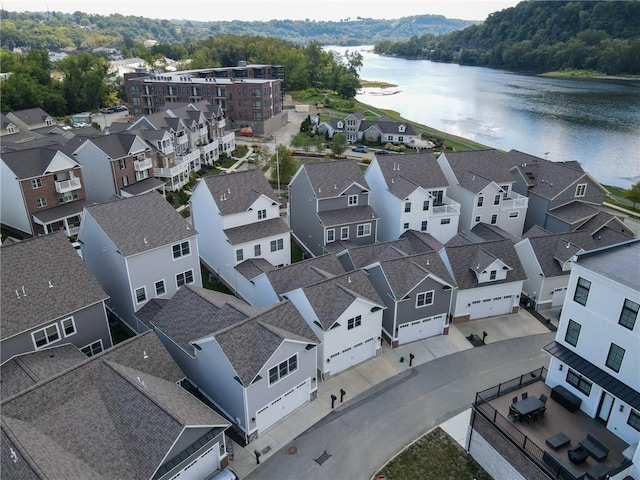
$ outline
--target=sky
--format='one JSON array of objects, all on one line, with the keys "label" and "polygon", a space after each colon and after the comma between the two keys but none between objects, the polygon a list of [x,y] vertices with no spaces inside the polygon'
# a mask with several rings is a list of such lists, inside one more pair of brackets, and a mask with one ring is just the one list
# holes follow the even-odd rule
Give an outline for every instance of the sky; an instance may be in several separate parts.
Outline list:
[{"label": "sky", "polygon": [[185,3],[161,0],[0,0],[3,9],[9,11],[57,11],[67,13],[78,11],[92,14],[107,15],[115,13],[158,19],[176,19],[210,21],[244,20],[249,21],[267,21],[273,19],[336,21],[349,18],[354,19],[358,17],[381,19],[394,19],[407,16],[431,14],[444,16],[451,19],[478,20],[485,20],[489,14],[515,5],[520,2],[513,0],[395,0],[391,1],[369,0],[325,0],[321,1],[259,0],[190,0]]}]

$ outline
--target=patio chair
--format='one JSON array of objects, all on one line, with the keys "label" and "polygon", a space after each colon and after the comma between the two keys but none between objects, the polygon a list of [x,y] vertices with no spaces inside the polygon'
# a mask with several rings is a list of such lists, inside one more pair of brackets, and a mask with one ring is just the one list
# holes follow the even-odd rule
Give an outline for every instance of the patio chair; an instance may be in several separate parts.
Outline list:
[{"label": "patio chair", "polygon": [[516,396],[512,398],[512,404],[516,403],[518,401],[518,397]]},{"label": "patio chair", "polygon": [[511,406],[510,404],[509,409],[508,417],[513,417],[513,419],[515,422],[518,418],[519,413],[518,412],[512,404]]},{"label": "patio chair", "polygon": [[540,417],[543,418],[544,416],[544,414],[546,410],[546,406],[543,407],[538,410],[538,412]]},{"label": "patio chair", "polygon": [[522,395],[522,399],[524,399],[522,400],[527,399],[528,395],[528,393],[527,392],[523,392]]},{"label": "patio chair", "polygon": [[548,398],[544,393],[542,394],[541,394],[539,398],[542,402],[546,404]]}]

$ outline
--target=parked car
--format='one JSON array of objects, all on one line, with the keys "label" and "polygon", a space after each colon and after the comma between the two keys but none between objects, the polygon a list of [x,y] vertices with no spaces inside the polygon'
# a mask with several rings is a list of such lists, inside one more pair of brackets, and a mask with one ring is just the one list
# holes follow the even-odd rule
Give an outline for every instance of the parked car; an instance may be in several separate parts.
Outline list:
[{"label": "parked car", "polygon": [[115,112],[113,111],[115,111],[113,107],[108,107],[100,109],[100,112],[104,114],[110,114]]},{"label": "parked car", "polygon": [[389,150],[383,149],[384,150],[380,150],[374,153],[377,155],[390,154],[391,152]]},{"label": "parked car", "polygon": [[123,112],[127,110],[127,107],[124,105],[120,105],[113,107],[113,111],[116,112]]},{"label": "parked car", "polygon": [[357,146],[353,146],[351,150],[355,152],[366,153],[368,150],[367,146],[359,145],[355,145]]}]

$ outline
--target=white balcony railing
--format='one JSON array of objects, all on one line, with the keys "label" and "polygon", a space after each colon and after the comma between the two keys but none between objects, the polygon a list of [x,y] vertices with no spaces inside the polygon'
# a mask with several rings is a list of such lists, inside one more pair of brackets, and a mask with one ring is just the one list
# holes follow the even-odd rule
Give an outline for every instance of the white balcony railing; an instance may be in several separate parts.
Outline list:
[{"label": "white balcony railing", "polygon": [[501,210],[506,210],[522,208],[527,208],[528,204],[528,197],[519,194],[511,191],[508,198],[503,198],[501,202]]},{"label": "white balcony railing", "polygon": [[217,146],[217,141],[215,144],[214,142],[203,145],[202,145],[199,147],[202,154],[206,154],[212,151],[216,150]]},{"label": "white balcony railing", "polygon": [[224,118],[217,120],[217,128],[225,128],[226,126],[226,119]]},{"label": "white balcony railing", "polygon": [[181,135],[183,136],[179,136],[176,138],[176,142],[178,145],[182,145],[187,143],[188,141],[188,135]]},{"label": "white balcony railing", "polygon": [[71,191],[77,190],[81,188],[80,178],[76,177],[72,177],[68,180],[62,181],[55,181],[55,187],[57,193],[65,193]]},{"label": "white balcony railing", "polygon": [[176,162],[180,161],[181,162],[190,162],[194,161],[200,157],[200,152],[199,150],[195,150],[191,152],[179,157],[176,157]]},{"label": "white balcony railing", "polygon": [[155,177],[162,178],[169,178],[173,177],[177,175],[181,172],[188,171],[189,169],[189,162],[181,162],[172,167],[166,168],[160,168],[154,167],[153,171]]},{"label": "white balcony railing", "polygon": [[141,160],[134,160],[134,170],[137,171],[143,171],[152,168],[152,160],[149,158],[145,158]]},{"label": "white balcony railing", "polygon": [[173,146],[174,145],[169,145],[162,148],[159,148],[159,151],[164,155],[168,155],[174,152],[175,150]]},{"label": "white balcony railing", "polygon": [[200,136],[204,136],[206,137],[208,133],[208,129],[205,127],[198,129],[198,133]]},{"label": "white balcony railing", "polygon": [[447,203],[443,205],[437,206],[432,207],[432,216],[443,216],[460,215],[460,204],[452,200],[447,199]]}]

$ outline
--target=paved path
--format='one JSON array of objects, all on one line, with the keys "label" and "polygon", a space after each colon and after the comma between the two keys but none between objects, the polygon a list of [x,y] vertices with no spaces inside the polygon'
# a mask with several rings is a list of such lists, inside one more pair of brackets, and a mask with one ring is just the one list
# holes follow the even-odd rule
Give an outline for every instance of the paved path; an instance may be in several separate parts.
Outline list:
[{"label": "paved path", "polygon": [[[548,355],[540,349],[555,338],[553,332],[496,342],[480,348],[472,348],[416,366],[390,378],[337,408],[259,465],[246,479],[323,479],[367,480],[390,458],[410,443],[437,425],[469,408],[476,392],[548,364]],[[313,459],[319,458],[326,450],[332,456],[321,465]]]}]

